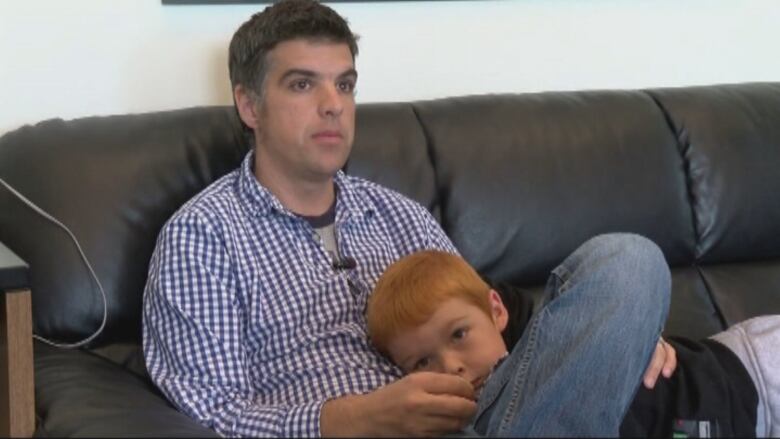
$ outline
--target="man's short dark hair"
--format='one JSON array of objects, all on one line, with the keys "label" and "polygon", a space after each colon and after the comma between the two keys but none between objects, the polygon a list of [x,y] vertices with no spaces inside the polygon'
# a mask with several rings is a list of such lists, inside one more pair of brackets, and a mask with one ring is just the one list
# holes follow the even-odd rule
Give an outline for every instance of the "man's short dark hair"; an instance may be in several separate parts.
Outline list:
[{"label": "man's short dark hair", "polygon": [[240,84],[258,95],[262,95],[262,89],[268,66],[267,54],[279,43],[299,38],[328,41],[347,44],[354,59],[358,52],[357,36],[352,33],[346,20],[332,9],[314,0],[282,0],[255,14],[238,29],[231,40],[229,48],[229,71],[232,89]]}]

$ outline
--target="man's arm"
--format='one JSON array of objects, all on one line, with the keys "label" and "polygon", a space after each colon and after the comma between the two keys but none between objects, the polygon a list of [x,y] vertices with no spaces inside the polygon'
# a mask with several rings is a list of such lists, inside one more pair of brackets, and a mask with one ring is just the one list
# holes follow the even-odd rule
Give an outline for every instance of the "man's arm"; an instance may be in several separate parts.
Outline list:
[{"label": "man's arm", "polygon": [[319,416],[323,400],[296,406],[264,406],[258,403],[259,398],[247,372],[246,351],[243,338],[245,315],[238,294],[234,270],[220,238],[210,227],[194,215],[183,215],[168,224],[161,234],[150,268],[149,277],[144,297],[143,322],[144,354],[150,376],[166,395],[181,411],[225,436],[310,436],[319,434]]},{"label": "man's arm", "polygon": [[476,410],[472,385],[468,381],[453,375],[425,372],[412,374],[366,395],[356,395],[330,400],[322,407],[321,422],[321,431],[323,436],[381,436],[400,437],[439,436],[460,431],[469,423]]}]

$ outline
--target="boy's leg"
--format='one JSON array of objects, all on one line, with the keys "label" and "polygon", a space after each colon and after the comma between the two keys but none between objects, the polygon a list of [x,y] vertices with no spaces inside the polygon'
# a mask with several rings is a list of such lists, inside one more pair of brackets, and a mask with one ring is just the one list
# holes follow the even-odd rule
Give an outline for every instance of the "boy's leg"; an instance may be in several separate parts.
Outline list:
[{"label": "boy's leg", "polygon": [[756,437],[780,437],[780,316],[773,315],[753,318],[735,325],[711,338],[725,345],[737,355],[745,366],[755,385],[758,393],[759,401],[757,412]]},{"label": "boy's leg", "polygon": [[617,436],[622,419],[637,389],[657,343],[668,312],[671,276],[661,250],[650,241],[637,235],[613,234],[595,237],[584,244],[554,270],[548,283],[544,304],[530,321],[521,339],[487,384],[480,397],[480,407],[475,424],[478,432],[490,436]]}]

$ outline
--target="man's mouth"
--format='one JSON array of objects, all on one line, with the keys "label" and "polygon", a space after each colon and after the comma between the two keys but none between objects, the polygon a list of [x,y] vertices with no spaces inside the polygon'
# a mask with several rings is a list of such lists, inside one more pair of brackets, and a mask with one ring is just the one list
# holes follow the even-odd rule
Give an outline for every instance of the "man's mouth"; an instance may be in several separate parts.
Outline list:
[{"label": "man's mouth", "polygon": [[340,131],[334,130],[324,130],[314,134],[312,137],[317,140],[326,140],[324,141],[333,140],[341,140],[343,137]]}]

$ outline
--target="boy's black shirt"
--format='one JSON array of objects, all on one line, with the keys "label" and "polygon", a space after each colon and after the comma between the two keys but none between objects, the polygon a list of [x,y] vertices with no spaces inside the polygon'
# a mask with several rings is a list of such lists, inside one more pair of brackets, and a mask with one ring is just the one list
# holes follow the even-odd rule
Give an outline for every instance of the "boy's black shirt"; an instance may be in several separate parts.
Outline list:
[{"label": "boy's black shirt", "polygon": [[[641,384],[619,428],[622,437],[671,437],[693,425],[696,432],[700,423],[706,424],[712,436],[755,437],[756,415],[758,400],[756,388],[740,360],[733,352],[718,342],[711,340],[695,341],[679,337],[664,337],[676,349],[678,366],[671,379],[660,377],[653,390],[648,390]],[[521,336],[524,329],[533,314],[533,303],[530,293],[508,284],[499,283],[492,285],[499,293],[509,313],[508,325],[502,334],[510,352]]]}]

